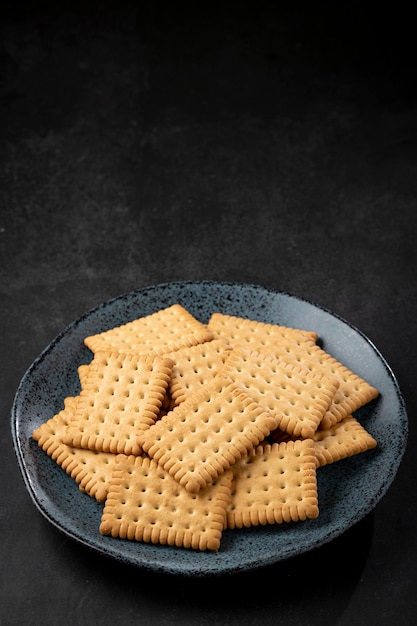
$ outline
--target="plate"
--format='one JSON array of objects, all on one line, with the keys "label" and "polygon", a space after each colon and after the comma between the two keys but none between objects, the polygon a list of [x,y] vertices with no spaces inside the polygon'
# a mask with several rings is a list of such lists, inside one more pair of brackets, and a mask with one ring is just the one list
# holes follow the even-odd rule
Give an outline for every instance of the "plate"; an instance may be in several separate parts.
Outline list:
[{"label": "plate", "polygon": [[[369,513],[382,498],[394,479],[405,450],[408,431],[408,423],[405,405],[393,372],[380,352],[363,333],[338,316],[323,308],[292,294],[274,291],[259,285],[207,281],[187,282],[164,283],[133,291],[102,304],[71,324],[51,342],[28,369],[17,390],[12,410],[11,423],[14,444],[19,466],[27,489],[35,505],[46,519],[71,538],[97,552],[125,563],[152,571],[189,576],[205,576],[251,570],[275,563],[321,546],[339,536]],[[201,552],[167,546],[148,544],[102,536],[98,531],[103,505],[81,492],[75,482],[30,439],[33,430],[60,410],[65,397],[80,393],[77,366],[91,361],[92,353],[82,344],[85,337],[157,311],[178,302],[204,324],[215,311],[256,320],[317,331],[323,349],[380,390],[380,396],[354,414],[376,439],[379,445],[375,449],[318,469],[317,474],[320,514],[316,520],[224,531],[219,552]]]}]

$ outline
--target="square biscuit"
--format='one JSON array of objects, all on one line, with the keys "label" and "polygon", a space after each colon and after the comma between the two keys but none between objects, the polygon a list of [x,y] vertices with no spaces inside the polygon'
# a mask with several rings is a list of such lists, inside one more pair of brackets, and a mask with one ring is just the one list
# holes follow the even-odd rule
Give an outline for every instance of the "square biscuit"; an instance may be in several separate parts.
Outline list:
[{"label": "square biscuit", "polygon": [[104,501],[107,495],[108,484],[111,477],[115,455],[110,453],[104,453],[81,449],[64,444],[61,440],[73,418],[73,409],[75,398],[70,397],[65,400],[65,408],[41,425],[33,432],[32,437],[38,443],[39,447],[76,481],[80,489],[100,502]]},{"label": "square biscuit", "polygon": [[140,454],[141,450],[137,443],[137,434],[142,430],[150,427],[158,417],[170,379],[173,362],[168,357],[160,356],[149,357],[126,353],[98,351],[88,368],[87,376],[73,410],[73,417],[63,437],[63,442],[71,446],[106,452],[130,454]]},{"label": "square biscuit", "polygon": [[318,334],[312,331],[305,331],[276,325],[272,325],[231,316],[215,313],[209,321],[208,328],[212,331],[214,336],[226,338],[232,346],[242,345],[253,350],[271,353],[275,356],[284,360],[317,372],[328,377],[335,376],[339,381],[339,387],[331,404],[319,427],[327,429],[343,419],[365,404],[376,398],[379,392],[376,388],[338,361],[324,350],[317,344]]},{"label": "square biscuit", "polygon": [[168,353],[168,356],[174,361],[169,388],[169,392],[174,404],[179,404],[196,391],[200,389],[205,385],[212,381],[223,365],[225,360],[232,349],[228,342],[222,339],[218,339],[198,344],[190,347],[186,346],[174,352]]},{"label": "square biscuit", "polygon": [[266,352],[262,353],[237,345],[230,352],[221,371],[221,374],[243,387],[248,394],[268,411],[275,415],[278,421],[278,428],[296,437],[308,438],[313,436],[329,408],[339,384],[334,375],[330,377],[289,363]]},{"label": "square biscuit", "polygon": [[279,343],[264,345],[259,344],[257,348],[261,352],[272,355],[288,363],[308,370],[329,379],[334,379],[338,381],[338,386],[331,403],[322,420],[319,427],[324,429],[328,429],[361,407],[377,397],[379,393],[377,389],[332,356],[318,345],[311,342],[298,341],[289,335]]},{"label": "square biscuit", "polygon": [[309,331],[301,329],[288,327],[277,324],[270,324],[250,319],[225,314],[218,312],[212,314],[207,326],[215,338],[225,338],[232,346],[239,345],[244,345],[249,348],[255,350],[265,349],[270,347],[274,349],[275,345],[281,343],[284,339],[291,338],[302,343],[315,343],[318,338],[318,334],[314,331]]},{"label": "square biscuit", "polygon": [[238,459],[259,444],[277,425],[277,419],[249,397],[240,387],[218,375],[212,382],[192,395],[149,428],[138,436],[138,443],[145,453],[152,457],[182,485],[191,493],[195,493],[214,481]]},{"label": "square biscuit", "polygon": [[287,522],[294,522],[317,518],[319,513],[315,450],[312,439],[306,439],[272,444],[262,443],[232,467],[233,478],[231,496],[226,518],[227,528],[238,528]]},{"label": "square biscuit", "polygon": [[375,439],[352,414],[327,430],[319,430],[314,434],[315,449],[318,466],[323,466],[357,454],[363,453],[376,447],[378,442]]},{"label": "square biscuit", "polygon": [[99,531],[104,535],[149,543],[175,546],[204,551],[218,551],[225,523],[226,509],[230,496],[232,474],[230,470],[223,473],[215,483],[203,489],[197,494],[190,494],[155,461],[146,457],[118,455],[103,512]]},{"label": "square biscuit", "polygon": [[277,356],[291,363],[298,364],[324,376],[334,377],[340,382],[331,404],[321,423],[320,428],[327,430],[352,413],[378,396],[378,390],[323,349],[317,345],[301,346],[295,341],[289,340],[274,352]]},{"label": "square biscuit", "polygon": [[212,339],[212,334],[208,329],[206,325],[200,322],[178,303],[174,305],[108,330],[85,338],[83,343],[94,353],[98,351],[116,351],[140,354],[163,354],[177,350],[181,347],[195,345]]}]

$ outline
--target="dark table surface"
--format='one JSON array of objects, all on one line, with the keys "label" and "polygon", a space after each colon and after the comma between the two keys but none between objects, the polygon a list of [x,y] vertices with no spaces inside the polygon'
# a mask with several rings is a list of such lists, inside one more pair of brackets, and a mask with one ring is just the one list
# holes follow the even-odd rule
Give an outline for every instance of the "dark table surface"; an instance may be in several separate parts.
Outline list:
[{"label": "dark table surface", "polygon": [[[0,266],[1,372],[0,625],[179,624],[391,625],[412,623],[417,611],[416,569],[417,547],[415,381],[417,290],[416,270],[417,198],[417,96],[412,19],[396,6],[375,11],[336,3],[332,8],[303,10],[281,3],[205,4],[203,10],[150,2],[5,2],[1,4],[0,41]],[[155,574],[115,563],[70,540],[46,521],[30,500],[17,465],[10,430],[10,413],[17,387],[28,366],[63,328],[102,302],[126,292],[166,281],[205,280],[255,283],[305,298],[335,312],[365,333],[386,358],[398,380],[410,417],[408,446],[394,481],[375,509],[342,536],[313,551],[262,569],[227,577],[189,578]]]}]

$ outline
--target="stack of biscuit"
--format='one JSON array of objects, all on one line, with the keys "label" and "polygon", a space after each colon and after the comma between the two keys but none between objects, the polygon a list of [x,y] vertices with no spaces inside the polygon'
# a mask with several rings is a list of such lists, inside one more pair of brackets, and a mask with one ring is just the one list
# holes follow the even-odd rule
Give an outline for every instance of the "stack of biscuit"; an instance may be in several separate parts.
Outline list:
[{"label": "stack of biscuit", "polygon": [[214,312],[206,325],[200,322],[179,303],[85,339],[92,356],[90,363],[79,366],[80,394],[65,399],[63,409],[32,432],[39,446],[78,483],[80,489],[104,504],[99,532],[110,537],[202,550],[219,551],[223,530],[316,519],[319,514],[317,468],[375,448],[377,442],[352,414],[378,396],[378,390],[319,347],[317,333]]}]

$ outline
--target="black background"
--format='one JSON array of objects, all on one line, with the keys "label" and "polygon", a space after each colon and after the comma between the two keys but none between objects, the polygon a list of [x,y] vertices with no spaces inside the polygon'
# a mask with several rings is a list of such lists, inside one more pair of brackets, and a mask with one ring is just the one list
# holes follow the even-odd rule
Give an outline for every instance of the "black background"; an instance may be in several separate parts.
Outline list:
[{"label": "black background", "polygon": [[[416,541],[415,366],[417,285],[415,240],[417,232],[417,125],[416,54],[412,15],[397,3],[386,8],[352,3],[315,4],[285,3],[177,3],[75,0],[68,2],[2,2],[0,7],[0,270],[1,368],[0,625],[110,624],[291,625],[412,624],[417,611]],[[410,420],[409,445],[395,481],[375,510],[340,538],[315,551],[268,568],[232,577],[193,580],[150,574],[104,559],[68,539],[41,517],[27,494],[15,459],[10,432],[10,411],[19,381],[35,357],[68,324],[102,302],[134,289],[165,281],[206,279],[255,283],[301,296],[334,311],[364,332],[375,343],[393,369],[405,399]]]}]

